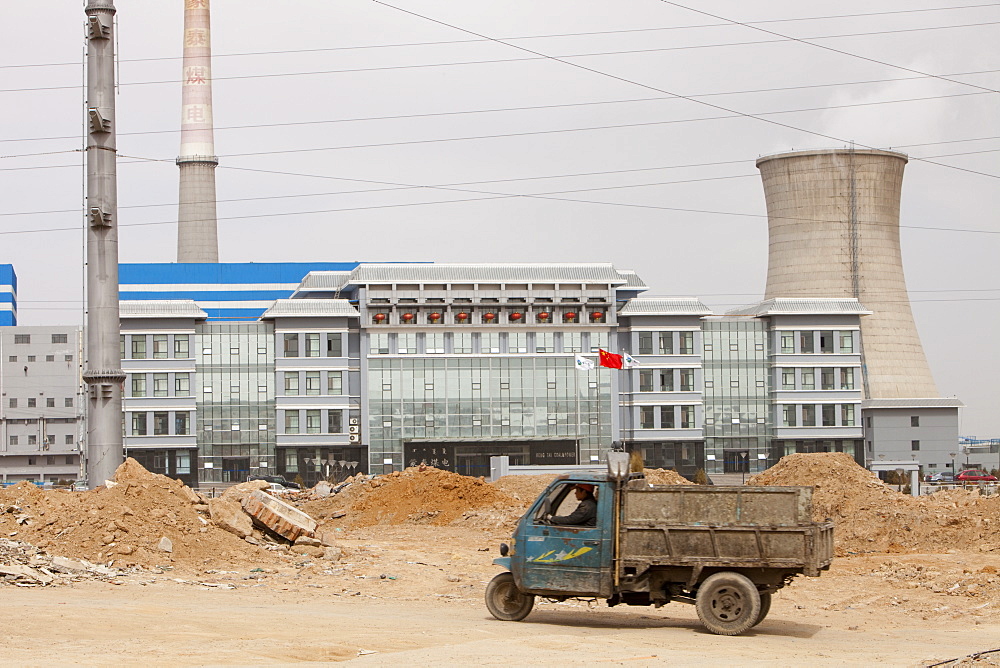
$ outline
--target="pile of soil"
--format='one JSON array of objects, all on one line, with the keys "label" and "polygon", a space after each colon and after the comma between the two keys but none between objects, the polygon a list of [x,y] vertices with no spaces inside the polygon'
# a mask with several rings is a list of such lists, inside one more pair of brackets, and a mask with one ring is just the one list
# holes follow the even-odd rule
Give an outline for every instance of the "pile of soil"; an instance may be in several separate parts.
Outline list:
[{"label": "pile of soil", "polygon": [[303,504],[302,509],[317,519],[332,518],[344,512],[344,524],[351,526],[369,526],[383,524],[421,524],[446,525],[472,513],[497,512],[505,517],[511,514],[519,516],[523,511],[523,502],[481,479],[464,476],[432,467],[420,466],[368,480],[355,481],[340,493],[332,497]]},{"label": "pile of soil", "polygon": [[205,499],[179,481],[149,472],[130,457],[115,472],[114,484],[87,491],[42,490],[26,481],[0,491],[0,535],[28,543],[49,554],[81,559],[122,568],[132,567],[153,568],[166,566],[194,568],[242,566],[252,564],[274,564],[277,560],[274,555],[254,546],[215,526],[208,518]]},{"label": "pile of soil", "polygon": [[656,485],[683,485],[694,484],[672,469],[644,469],[644,474],[649,484]]},{"label": "pile of soil", "polygon": [[531,504],[548,486],[557,476],[553,474],[546,474],[542,475],[512,475],[502,476],[492,483],[497,488],[506,494],[522,502],[526,506]]},{"label": "pile of soil", "polygon": [[838,553],[885,552],[1000,551],[1000,497],[984,497],[976,490],[947,490],[920,497],[905,495],[884,485],[875,474],[858,465],[851,456],[844,453],[800,453],[785,456],[773,467],[750,478],[746,484],[758,486],[813,486],[813,519],[817,521],[832,520],[835,525],[834,535]]}]

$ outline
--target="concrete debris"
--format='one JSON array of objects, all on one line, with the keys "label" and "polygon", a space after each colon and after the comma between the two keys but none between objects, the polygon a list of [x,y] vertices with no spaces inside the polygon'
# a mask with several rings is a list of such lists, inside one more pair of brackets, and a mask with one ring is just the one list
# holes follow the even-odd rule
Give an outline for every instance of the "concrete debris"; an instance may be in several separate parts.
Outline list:
[{"label": "concrete debris", "polygon": [[209,501],[208,506],[210,517],[217,526],[241,538],[245,538],[251,535],[253,528],[253,523],[251,519],[242,509],[238,502],[221,497]]},{"label": "concrete debris", "polygon": [[253,518],[254,522],[290,541],[294,541],[302,535],[313,536],[317,528],[317,522],[307,514],[288,504],[259,490],[250,494],[244,501],[242,505],[245,512]]},{"label": "concrete debris", "polygon": [[173,545],[172,541],[168,538],[164,536],[159,541],[157,545],[157,549],[169,553],[173,552]]}]

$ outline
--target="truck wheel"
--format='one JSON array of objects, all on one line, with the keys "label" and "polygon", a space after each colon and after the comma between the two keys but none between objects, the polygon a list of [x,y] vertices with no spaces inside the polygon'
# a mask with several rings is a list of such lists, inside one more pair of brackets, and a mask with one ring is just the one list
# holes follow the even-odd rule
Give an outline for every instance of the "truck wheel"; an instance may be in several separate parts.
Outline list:
[{"label": "truck wheel", "polygon": [[760,600],[760,611],[756,621],[753,626],[760,624],[764,620],[768,613],[771,606],[772,595],[771,592],[759,592]]},{"label": "truck wheel", "polygon": [[709,576],[699,587],[696,598],[696,611],[701,622],[709,631],[721,635],[737,635],[750,629],[757,623],[761,608],[761,597],[753,582],[743,575],[732,572],[721,572]]},{"label": "truck wheel", "polygon": [[485,597],[486,605],[491,614],[496,618],[503,621],[519,621],[525,618],[532,610],[534,603],[534,595],[521,593],[518,589],[511,573],[507,572],[496,575],[486,587]]}]

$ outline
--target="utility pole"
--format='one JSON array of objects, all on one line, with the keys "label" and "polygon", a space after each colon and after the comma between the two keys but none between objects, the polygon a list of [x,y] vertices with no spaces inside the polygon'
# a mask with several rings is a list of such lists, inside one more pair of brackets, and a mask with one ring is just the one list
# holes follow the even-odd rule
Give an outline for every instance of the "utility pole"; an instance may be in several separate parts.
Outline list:
[{"label": "utility pole", "polygon": [[114,17],[116,11],[112,0],[88,0],[85,10],[87,18],[87,97],[86,104],[88,121],[86,222],[87,226],[87,273],[86,369],[82,377],[87,386],[87,420],[88,438],[87,477],[90,487],[101,485],[111,477],[124,458],[121,422],[122,418],[122,384],[126,376],[121,368],[119,312],[115,104],[114,53]]}]

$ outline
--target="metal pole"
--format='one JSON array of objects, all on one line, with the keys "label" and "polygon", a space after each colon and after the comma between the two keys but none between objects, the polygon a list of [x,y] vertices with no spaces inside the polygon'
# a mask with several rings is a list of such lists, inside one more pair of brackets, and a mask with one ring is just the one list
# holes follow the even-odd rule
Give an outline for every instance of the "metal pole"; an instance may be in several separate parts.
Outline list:
[{"label": "metal pole", "polygon": [[88,444],[87,475],[90,487],[103,484],[123,461],[121,388],[126,376],[121,368],[119,349],[118,259],[114,53],[114,17],[116,11],[112,0],[89,0],[85,9],[87,20],[87,110],[88,114],[86,219],[87,223],[87,283],[86,368],[82,377],[88,388],[87,406]]}]

